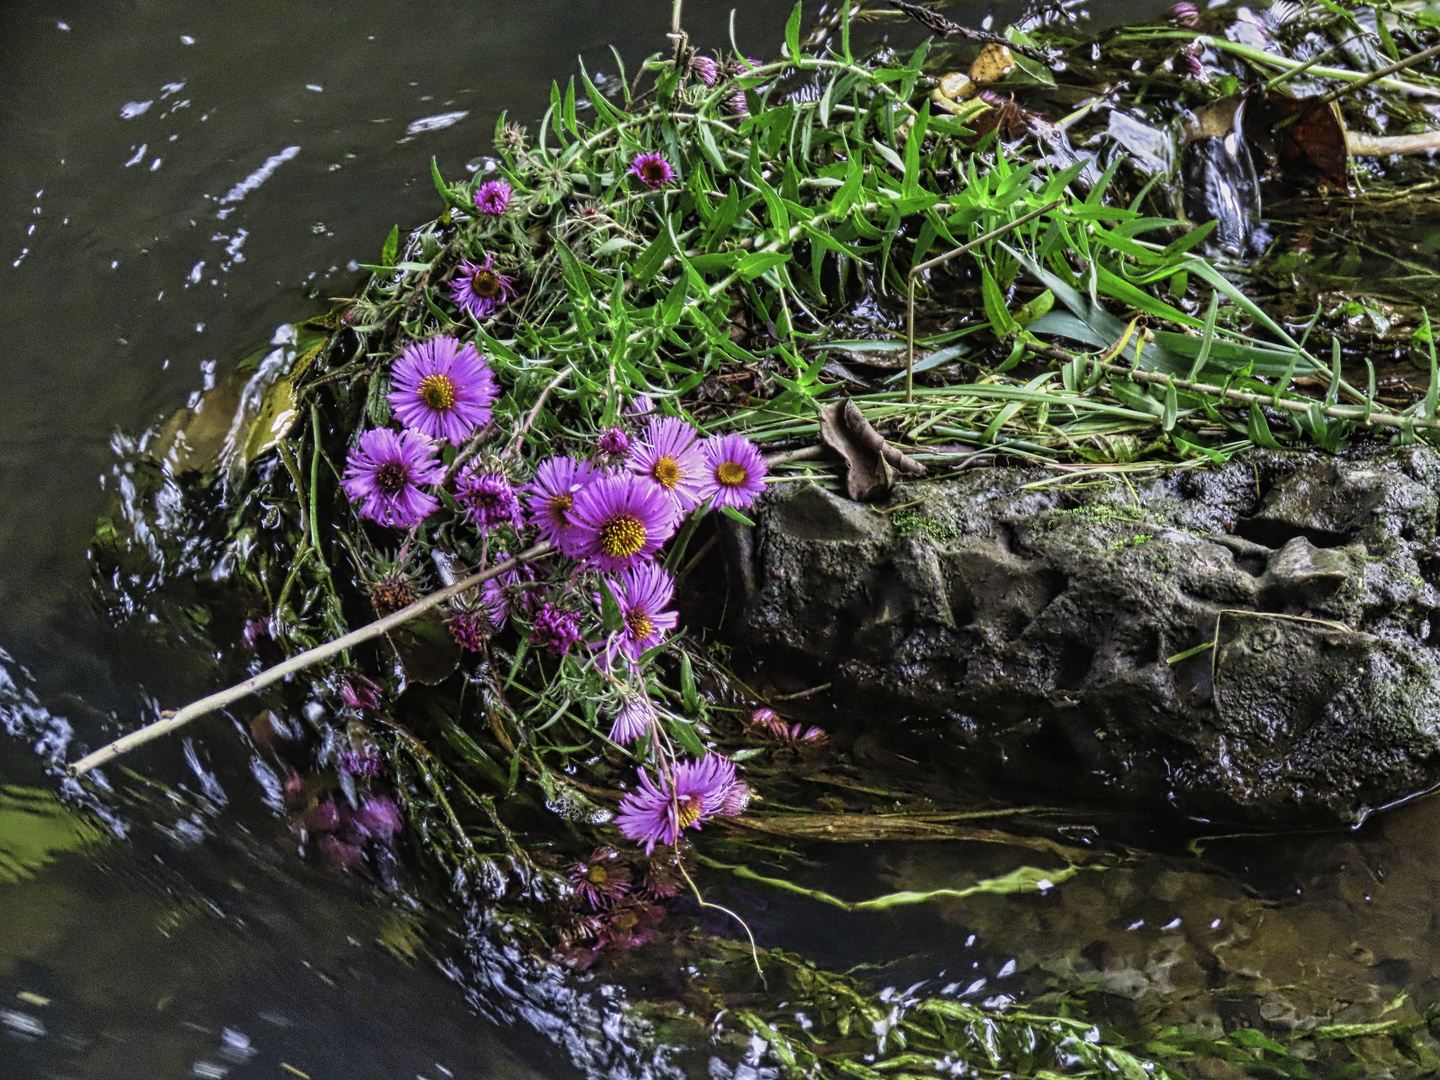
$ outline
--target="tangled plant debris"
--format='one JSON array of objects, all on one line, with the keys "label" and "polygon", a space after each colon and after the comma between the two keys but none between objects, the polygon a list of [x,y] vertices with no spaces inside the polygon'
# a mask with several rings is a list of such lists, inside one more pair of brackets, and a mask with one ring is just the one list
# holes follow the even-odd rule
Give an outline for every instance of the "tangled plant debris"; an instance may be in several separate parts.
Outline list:
[{"label": "tangled plant debris", "polygon": [[[1379,1031],[1266,1035],[1248,1027],[1202,1037],[1159,1025],[1129,1035],[1095,1026],[1072,995],[1045,1009],[969,1004],[932,990],[879,999],[861,980],[737,938],[736,923],[710,924],[698,873],[722,872],[854,912],[985,894],[1043,894],[1128,856],[1061,843],[1041,825],[1007,831],[956,824],[1005,811],[880,783],[837,751],[824,728],[782,715],[736,675],[726,648],[706,635],[724,616],[715,549],[744,542],[769,485],[809,481],[879,501],[902,474],[935,476],[1001,459],[1100,474],[1224,461],[1247,448],[1433,439],[1440,386],[1428,313],[1436,274],[1379,225],[1379,212],[1440,200],[1440,182],[1398,155],[1431,144],[1436,17],[1416,5],[1375,9],[1326,4],[1175,9],[1163,25],[1111,31],[1092,41],[1049,9],[1002,34],[964,30],[919,4],[829,13],[805,40],[797,6],[778,61],[695,53],[675,19],[672,53],[598,84],[585,72],[553,95],[534,133],[501,118],[486,168],[458,185],[433,171],[444,214],[404,237],[392,230],[358,295],[288,332],[161,431],[134,446],[124,498],[99,528],[92,554],[115,614],[160,608],[179,633],[228,651],[253,676],[284,660],[307,677],[275,688],[249,732],[283,767],[296,842],[332,865],[390,880],[402,836],[467,898],[484,898],[524,950],[580,968],[627,965],[652,945],[687,963],[673,1005],[635,1003],[657,1043],[719,1048],[795,1075],[999,1074],[1155,1075],[1200,1052],[1231,1065],[1302,1076],[1317,1055],[1336,1062]],[[831,842],[938,836],[1005,845],[1060,861],[952,887],[849,901],[789,881],[791,851],[758,840]],[[858,57],[850,44],[856,19],[910,18],[965,45]],[[1436,1058],[1419,1018],[1403,1031],[1416,1061]],[[887,509],[899,529],[927,526],[902,506]],[[346,634],[405,612],[364,641]],[[1377,267],[1407,271],[1376,286]]]}]

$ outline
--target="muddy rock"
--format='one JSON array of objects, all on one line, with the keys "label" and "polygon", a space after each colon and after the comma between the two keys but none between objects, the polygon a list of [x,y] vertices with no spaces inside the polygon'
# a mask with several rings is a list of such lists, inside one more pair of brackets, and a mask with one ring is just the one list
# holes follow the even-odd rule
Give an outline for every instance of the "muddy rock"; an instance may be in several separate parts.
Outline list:
[{"label": "muddy rock", "polygon": [[730,548],[733,587],[746,598],[732,609],[731,635],[771,671],[788,670],[832,685],[831,705],[856,737],[855,752],[878,742],[908,760],[1057,796],[1169,808],[1190,816],[1243,823],[1348,822],[1440,783],[1440,659],[1430,631],[1440,600],[1440,549],[1435,536],[1440,460],[1426,449],[1343,459],[1265,452],[1206,471],[1179,469],[1137,480],[1097,474],[1071,478],[1041,469],[980,468],[947,480],[901,483],[885,505],[862,505],[812,483],[775,485],[756,529]]}]

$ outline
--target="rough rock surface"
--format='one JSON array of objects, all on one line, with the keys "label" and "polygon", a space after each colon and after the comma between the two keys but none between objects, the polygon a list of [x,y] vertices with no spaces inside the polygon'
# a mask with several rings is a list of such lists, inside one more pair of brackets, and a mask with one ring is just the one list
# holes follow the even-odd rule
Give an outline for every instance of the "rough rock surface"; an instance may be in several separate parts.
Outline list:
[{"label": "rough rock surface", "polygon": [[1369,811],[1440,784],[1440,659],[1431,630],[1440,601],[1440,546],[1435,537],[1440,460],[1426,448],[1342,460],[1310,454],[1261,453],[1209,470],[1176,469],[1162,474],[1068,476],[1040,469],[984,468],[943,481],[903,483],[882,508],[859,504],[807,482],[775,486],[758,526],[731,545],[732,573],[746,600],[732,619],[732,635],[768,665],[794,666],[833,686],[832,702],[868,731],[898,733],[933,766],[992,775],[1032,790],[1174,809],[1192,816],[1265,825],[1302,821],[1358,822]]}]

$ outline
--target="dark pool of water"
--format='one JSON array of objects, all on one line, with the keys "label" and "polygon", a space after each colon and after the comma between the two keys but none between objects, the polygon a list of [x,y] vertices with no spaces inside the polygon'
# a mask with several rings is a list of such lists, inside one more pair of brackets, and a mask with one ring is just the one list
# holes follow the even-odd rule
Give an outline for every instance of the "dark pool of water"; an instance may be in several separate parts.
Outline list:
[{"label": "dark pool of water", "polygon": [[[653,0],[321,4],[307,0],[220,5],[18,0],[6,6],[0,47],[0,321],[7,335],[0,431],[0,726],[0,783],[53,792],[61,785],[47,766],[74,740],[93,746],[205,686],[204,665],[172,653],[140,623],[116,632],[95,612],[83,550],[113,481],[112,433],[148,429],[276,331],[357,282],[350,262],[372,260],[386,231],[434,216],[430,156],[451,176],[487,150],[498,112],[534,123],[554,78],[569,76],[580,53],[591,71],[613,71],[612,43],[630,63],[661,46],[669,6]],[[463,964],[457,928],[411,901],[311,871],[287,853],[272,800],[235,741],[197,732],[135,756],[132,766],[161,783],[152,802],[111,806],[116,835],[10,879],[0,872],[0,1077],[145,1078],[167,1076],[521,1077],[574,1075],[567,1058],[523,1025],[494,1027],[480,1015],[543,1016],[490,1006]],[[1026,900],[904,909],[862,920],[752,886],[730,897],[765,936],[830,964],[875,963],[875,980],[922,978],[983,998],[1004,987],[1077,977],[1079,949],[1100,977],[1141,994],[1178,978],[1171,952],[1224,956],[1212,919],[1245,925],[1249,946],[1230,948],[1235,977],[1285,987],[1308,962],[1315,1000],[1376,1000],[1440,977],[1440,952],[1424,944],[1440,888],[1430,857],[1434,808],[1418,803],[1361,834],[1212,847],[1216,865],[1154,863]],[[833,855],[807,884],[862,895],[967,882],[1005,863],[964,845],[894,845]],[[773,54],[789,5],[747,0],[735,17],[744,50]],[[701,47],[726,45],[731,1],[688,0],[686,24]],[[1196,936],[1177,939],[1176,918]]]}]

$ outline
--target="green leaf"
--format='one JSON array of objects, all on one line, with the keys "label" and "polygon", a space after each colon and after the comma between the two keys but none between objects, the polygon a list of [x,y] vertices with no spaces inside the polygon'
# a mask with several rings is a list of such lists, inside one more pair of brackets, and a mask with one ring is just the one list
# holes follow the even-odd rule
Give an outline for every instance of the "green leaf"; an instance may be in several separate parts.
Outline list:
[{"label": "green leaf", "polygon": [[698,715],[701,708],[697,685],[694,676],[692,661],[688,652],[681,648],[680,653],[680,681],[683,705],[687,715],[694,716]]},{"label": "green leaf", "polygon": [[438,192],[447,204],[468,214],[474,211],[473,202],[460,197],[455,192],[444,180],[439,168],[437,159],[432,155],[431,169],[432,180]]},{"label": "green leaf", "polygon": [[787,54],[792,59],[799,59],[801,55],[800,50],[800,34],[802,14],[802,3],[797,2],[787,22],[785,29],[785,38]]},{"label": "green leaf", "polygon": [[698,758],[703,758],[708,754],[708,749],[700,738],[693,724],[677,718],[669,717],[667,726],[671,735],[682,748],[687,752]]},{"label": "green leaf", "polygon": [[602,577],[599,582],[601,605],[602,628],[607,635],[622,633],[625,629],[625,625],[623,615],[619,605],[607,581]]},{"label": "green leaf", "polygon": [[399,243],[399,227],[397,223],[392,229],[388,235],[382,247],[380,264],[385,267],[394,267],[398,253]]},{"label": "green leaf", "polygon": [[756,523],[735,507],[727,505],[720,508],[721,513],[727,517],[741,524],[753,528]]},{"label": "green leaf", "polygon": [[792,257],[787,253],[768,251],[748,253],[737,265],[736,270],[746,281],[757,277],[764,272],[788,261]]},{"label": "green leaf", "polygon": [[1008,338],[1020,329],[1020,325],[1011,315],[1003,295],[995,279],[988,268],[982,265],[982,296],[986,314],[992,328],[997,337]]}]

